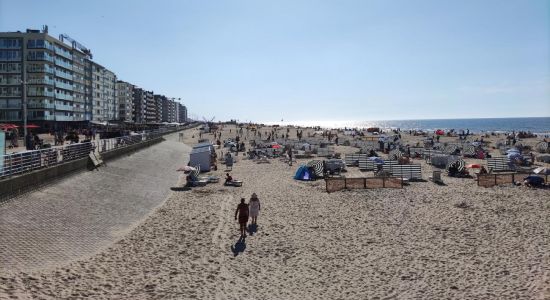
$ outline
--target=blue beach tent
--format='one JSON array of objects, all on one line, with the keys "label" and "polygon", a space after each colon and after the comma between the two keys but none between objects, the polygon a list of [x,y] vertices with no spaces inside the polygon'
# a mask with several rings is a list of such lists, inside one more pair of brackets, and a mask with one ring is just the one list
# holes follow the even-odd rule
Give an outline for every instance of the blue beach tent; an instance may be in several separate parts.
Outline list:
[{"label": "blue beach tent", "polygon": [[308,167],[304,165],[300,165],[300,166],[297,170],[294,177],[295,180],[300,180],[307,181],[312,180],[311,172],[310,171]]}]

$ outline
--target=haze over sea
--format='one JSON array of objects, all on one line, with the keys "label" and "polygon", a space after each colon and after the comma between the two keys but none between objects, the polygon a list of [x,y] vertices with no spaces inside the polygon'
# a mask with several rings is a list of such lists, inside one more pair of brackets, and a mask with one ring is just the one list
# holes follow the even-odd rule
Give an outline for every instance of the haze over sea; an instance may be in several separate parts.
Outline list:
[{"label": "haze over sea", "polygon": [[266,124],[294,125],[305,126],[319,126],[325,128],[361,128],[378,127],[382,129],[394,129],[399,128],[402,130],[424,130],[431,131],[439,129],[447,130],[452,129],[458,130],[463,129],[472,132],[496,132],[529,131],[534,133],[546,135],[550,134],[550,117],[532,117],[528,118],[484,118],[462,119],[438,119],[416,120],[390,120],[368,121],[295,121],[269,122]]}]

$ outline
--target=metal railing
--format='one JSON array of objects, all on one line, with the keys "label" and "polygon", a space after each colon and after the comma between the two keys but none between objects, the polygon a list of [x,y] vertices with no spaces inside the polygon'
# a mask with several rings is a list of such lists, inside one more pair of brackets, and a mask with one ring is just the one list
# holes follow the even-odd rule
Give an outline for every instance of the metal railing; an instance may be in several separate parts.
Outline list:
[{"label": "metal railing", "polygon": [[77,143],[68,145],[36,150],[7,154],[0,157],[0,179],[28,173],[38,169],[46,168],[74,160],[87,157],[92,152],[101,153],[130,146],[147,141],[159,138],[166,134],[174,132],[183,128],[163,128],[139,134],[114,138],[96,140],[89,142]]},{"label": "metal railing", "polygon": [[87,157],[94,147],[92,143],[79,143],[65,146],[15,153],[10,154],[0,157],[0,178],[9,177],[26,173],[36,170],[53,166],[70,161],[82,158]]}]

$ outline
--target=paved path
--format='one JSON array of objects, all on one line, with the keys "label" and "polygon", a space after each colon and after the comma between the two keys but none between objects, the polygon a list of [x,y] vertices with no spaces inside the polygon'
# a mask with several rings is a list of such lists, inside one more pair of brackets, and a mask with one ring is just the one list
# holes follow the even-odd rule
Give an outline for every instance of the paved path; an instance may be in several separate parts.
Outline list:
[{"label": "paved path", "polygon": [[170,188],[177,183],[180,173],[175,172],[176,168],[187,163],[191,148],[178,141],[178,133],[167,135],[165,141],[110,162],[98,171],[78,173],[42,189],[11,200],[0,205],[0,273],[12,271],[26,271],[57,266],[78,258],[92,254],[110,245],[126,232],[133,228],[166,199],[170,192]]}]

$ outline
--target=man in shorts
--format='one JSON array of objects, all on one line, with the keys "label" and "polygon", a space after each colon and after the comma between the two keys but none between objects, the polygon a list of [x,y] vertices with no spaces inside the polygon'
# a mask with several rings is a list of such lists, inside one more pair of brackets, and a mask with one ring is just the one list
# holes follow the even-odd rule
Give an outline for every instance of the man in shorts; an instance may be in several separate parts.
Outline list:
[{"label": "man in shorts", "polygon": [[249,215],[249,209],[248,204],[245,203],[245,198],[241,198],[241,201],[237,208],[235,212],[235,219],[236,221],[238,217],[238,221],[240,225],[240,231],[241,237],[245,237],[246,235],[246,226],[248,221]]}]

